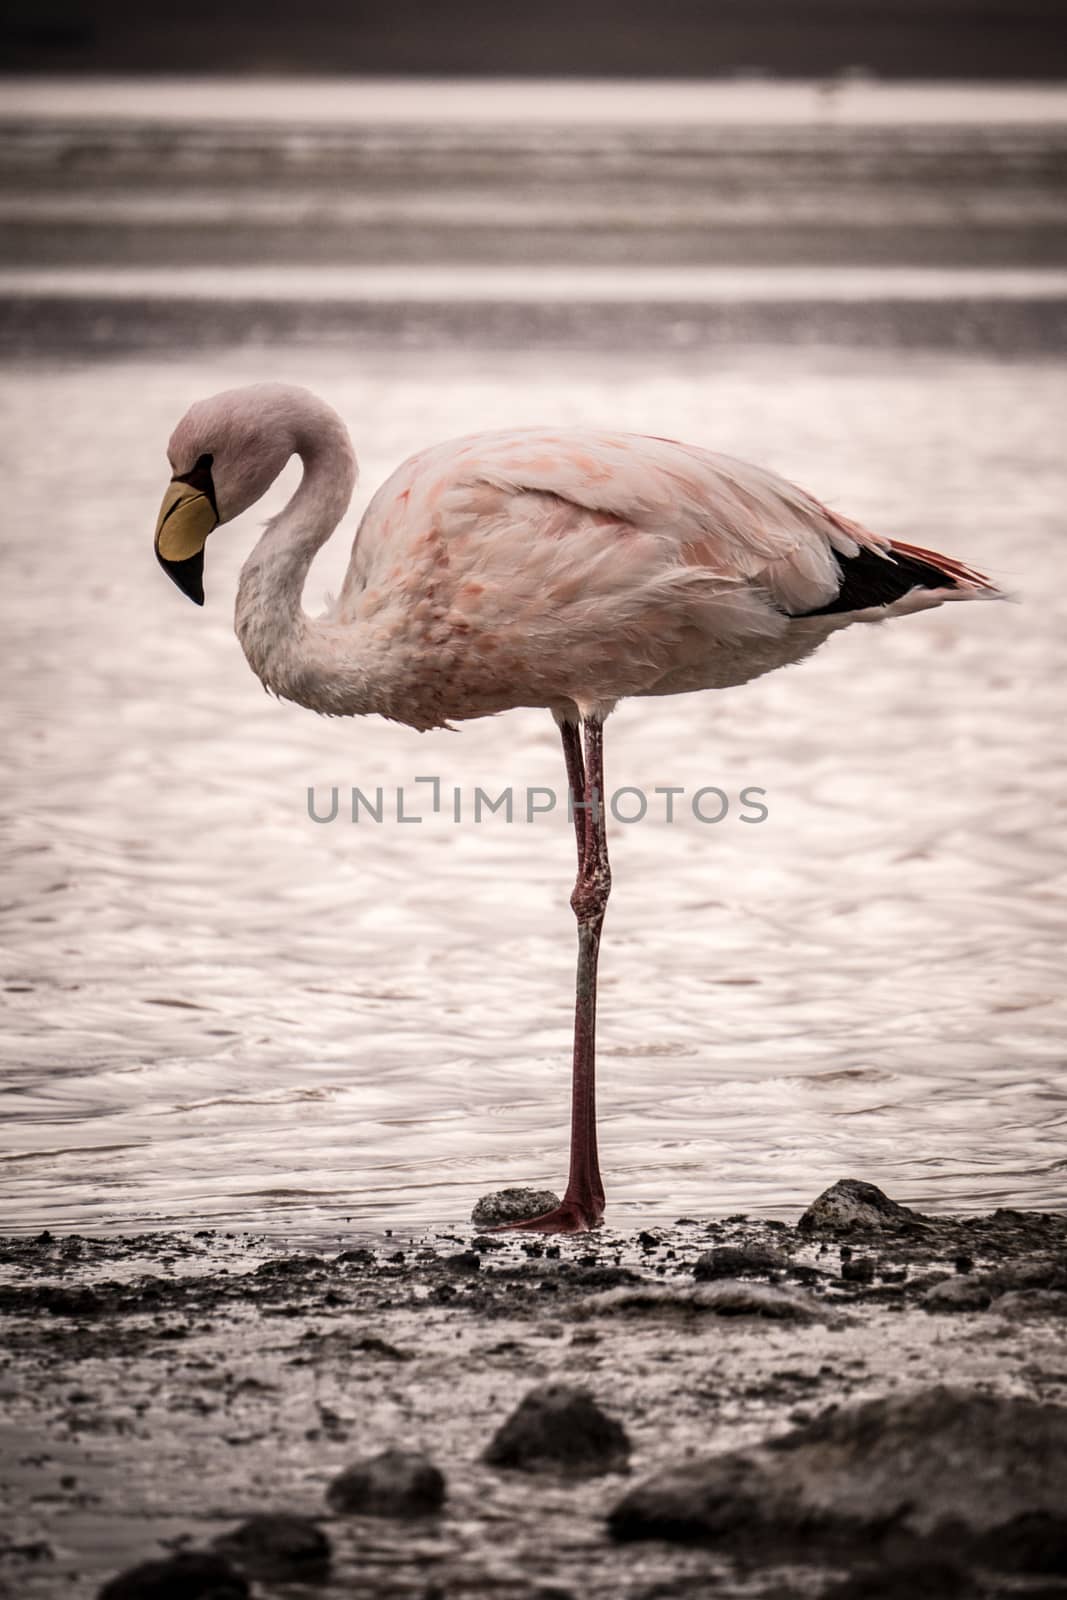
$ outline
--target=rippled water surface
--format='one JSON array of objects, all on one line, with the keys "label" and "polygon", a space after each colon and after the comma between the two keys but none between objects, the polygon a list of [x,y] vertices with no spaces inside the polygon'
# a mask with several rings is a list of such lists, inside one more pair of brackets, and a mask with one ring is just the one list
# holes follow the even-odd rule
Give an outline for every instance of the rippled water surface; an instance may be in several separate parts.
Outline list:
[{"label": "rippled water surface", "polygon": [[[8,530],[4,589],[8,767],[3,975],[6,989],[4,1223],[82,1228],[207,1221],[261,1226],[402,1225],[464,1218],[477,1194],[506,1182],[560,1183],[565,1161],[572,944],[570,831],[560,814],[521,821],[527,788],[560,785],[556,732],[547,714],[521,713],[424,736],[374,720],[335,724],[265,698],[244,662],[229,625],[236,574],[260,515],[220,533],[209,563],[207,609],[190,608],[155,568],[150,542],[170,425],[188,402],[227,383],[276,374],[309,382],[351,419],[367,493],[404,454],[430,439],[502,421],[598,419],[696,440],[771,463],[857,516],[904,539],[928,540],[995,572],[1023,604],[951,608],[833,640],[814,661],[730,693],[624,705],[607,728],[610,786],[684,786],[672,825],[655,795],[645,822],[614,826],[615,885],[602,964],[602,1148],[616,1222],[743,1208],[786,1213],[845,1171],[936,1209],[1064,1202],[1062,961],[1063,783],[1062,374],[1052,365],[772,351],[679,357],[526,355],[358,360],[289,354],[11,369],[4,404]],[[384,791],[385,821],[312,823],[306,788],[325,811],[332,785]],[[471,820],[474,787],[515,786],[517,819]],[[347,529],[312,570],[308,604],[340,581]],[[722,823],[697,822],[687,797],[715,784],[734,802]],[[766,789],[767,821],[743,825],[736,797],[746,784]],[[445,787],[439,816],[416,777],[435,775]],[[422,824],[395,822],[397,784]]]}]

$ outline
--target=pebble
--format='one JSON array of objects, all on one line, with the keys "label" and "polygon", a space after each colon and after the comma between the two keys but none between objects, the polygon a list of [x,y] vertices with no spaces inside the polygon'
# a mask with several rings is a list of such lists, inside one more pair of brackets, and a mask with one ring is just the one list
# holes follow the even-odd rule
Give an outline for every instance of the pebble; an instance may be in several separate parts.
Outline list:
[{"label": "pebble", "polygon": [[925,1560],[918,1558],[862,1569],[852,1574],[842,1582],[822,1591],[821,1600],[977,1600],[984,1591],[976,1588],[973,1576],[969,1570],[957,1563],[932,1558]]},{"label": "pebble", "polygon": [[743,1277],[750,1274],[766,1274],[784,1269],[789,1265],[788,1259],[783,1253],[765,1246],[751,1244],[738,1247],[724,1246],[714,1248],[702,1254],[695,1263],[693,1273],[697,1281]]},{"label": "pebble", "polygon": [[839,1314],[804,1291],[739,1280],[726,1279],[689,1288],[646,1283],[636,1287],[620,1287],[589,1296],[579,1308],[580,1315],[677,1315],[709,1314],[721,1316],[742,1316],[784,1321],[834,1320]]},{"label": "pebble", "polygon": [[621,1424],[606,1414],[587,1390],[563,1384],[550,1384],[531,1390],[497,1431],[485,1453],[485,1462],[496,1467],[528,1472],[559,1471],[575,1476],[592,1476],[627,1468],[631,1442]]},{"label": "pebble", "polygon": [[350,1514],[395,1517],[428,1515],[441,1509],[446,1496],[445,1478],[439,1469],[422,1453],[397,1450],[390,1450],[351,1465],[330,1483],[326,1496],[330,1509]]},{"label": "pebble", "polygon": [[964,1312],[985,1310],[989,1307],[992,1297],[991,1289],[980,1279],[968,1274],[944,1280],[933,1285],[924,1292],[920,1303],[928,1312]]},{"label": "pebble", "polygon": [[149,1561],[127,1570],[108,1581],[98,1592],[97,1600],[246,1600],[250,1593],[248,1582],[223,1556],[206,1552],[183,1552],[165,1559]]},{"label": "pebble", "polygon": [[269,1259],[261,1263],[255,1270],[256,1277],[285,1277],[300,1276],[313,1271],[321,1270],[326,1264],[322,1258],[312,1255],[294,1255],[294,1256]]},{"label": "pebble", "polygon": [[308,1581],[325,1576],[331,1560],[331,1546],[327,1535],[311,1519],[291,1513],[256,1514],[230,1532],[214,1540],[215,1549],[222,1555],[231,1559],[252,1578],[266,1582]]},{"label": "pebble", "polygon": [[993,1301],[992,1310],[1000,1315],[1019,1320],[1035,1317],[1052,1317],[1067,1318],[1067,1293],[1048,1290],[1019,1290],[1005,1293]]},{"label": "pebble", "polygon": [[469,1250],[454,1253],[444,1258],[444,1265],[448,1270],[459,1273],[475,1273],[479,1272],[481,1265],[480,1255],[474,1250]]},{"label": "pebble", "polygon": [[471,1222],[478,1227],[489,1227],[526,1220],[553,1210],[561,1204],[560,1197],[551,1191],[517,1187],[500,1190],[481,1197],[475,1205],[471,1215]]}]

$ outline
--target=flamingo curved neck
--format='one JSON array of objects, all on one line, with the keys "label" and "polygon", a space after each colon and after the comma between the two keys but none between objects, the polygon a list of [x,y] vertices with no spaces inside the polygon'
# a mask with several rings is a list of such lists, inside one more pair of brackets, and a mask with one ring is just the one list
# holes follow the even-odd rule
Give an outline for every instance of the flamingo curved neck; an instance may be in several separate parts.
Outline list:
[{"label": "flamingo curved neck", "polygon": [[235,610],[235,630],[250,666],[270,692],[317,710],[331,710],[330,676],[336,674],[336,662],[330,662],[329,625],[310,618],[302,608],[302,595],[310,564],[347,511],[358,474],[349,436],[339,418],[331,412],[324,418],[315,418],[305,434],[294,442],[304,468],[300,484],[284,509],[268,524],[241,571]]}]

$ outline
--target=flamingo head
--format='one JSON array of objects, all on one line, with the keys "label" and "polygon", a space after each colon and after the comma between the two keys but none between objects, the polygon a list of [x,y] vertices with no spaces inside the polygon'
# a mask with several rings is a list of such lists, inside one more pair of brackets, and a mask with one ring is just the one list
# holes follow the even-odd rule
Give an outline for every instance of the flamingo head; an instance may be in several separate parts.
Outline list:
[{"label": "flamingo head", "polygon": [[234,519],[262,497],[295,451],[301,448],[301,421],[312,396],[302,390],[279,384],[260,384],[226,391],[195,403],[175,428],[167,450],[173,477],[163,498],[155,530],[155,553],[164,571],[188,597],[201,606],[204,602],[203,578],[204,550],[207,538],[216,527]]}]

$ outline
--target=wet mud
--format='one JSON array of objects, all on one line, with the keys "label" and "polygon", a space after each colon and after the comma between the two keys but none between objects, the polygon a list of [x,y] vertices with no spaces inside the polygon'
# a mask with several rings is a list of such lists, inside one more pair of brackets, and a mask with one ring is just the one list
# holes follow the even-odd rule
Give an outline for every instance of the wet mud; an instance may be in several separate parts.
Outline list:
[{"label": "wet mud", "polygon": [[7,1238],[0,1249],[0,1595],[17,1599],[223,1595],[525,1600],[663,1600],[679,1596],[832,1597],[1067,1595],[1067,1216],[1010,1211],[963,1219],[926,1218],[847,1182],[824,1195],[797,1223],[691,1217],[631,1236],[611,1231],[553,1241],[466,1228],[360,1241],[321,1238],[282,1252],[277,1239],[209,1231],[105,1237]]}]

